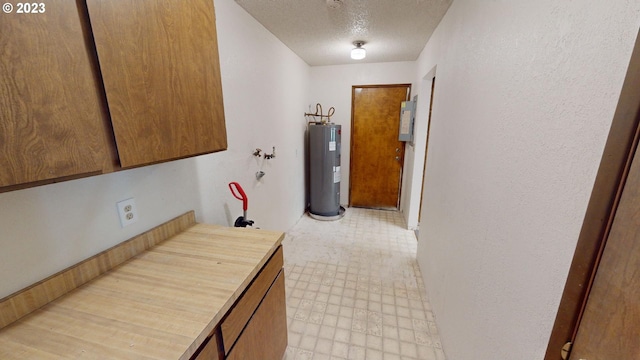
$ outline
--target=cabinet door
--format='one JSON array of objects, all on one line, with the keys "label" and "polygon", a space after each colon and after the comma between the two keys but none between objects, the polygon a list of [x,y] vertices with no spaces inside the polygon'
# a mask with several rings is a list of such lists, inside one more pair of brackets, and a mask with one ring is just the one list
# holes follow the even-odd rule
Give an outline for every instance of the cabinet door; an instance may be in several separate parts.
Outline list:
[{"label": "cabinet door", "polygon": [[283,265],[283,251],[281,245],[250,285],[237,301],[234,306],[228,313],[221,325],[221,331],[224,347],[225,354],[228,353],[236,341],[267,292],[282,269]]},{"label": "cabinet door", "polygon": [[274,360],[282,359],[287,345],[287,326],[285,296],[284,273],[282,270],[271,287],[229,354],[227,360],[255,359]]},{"label": "cabinet door", "polygon": [[216,330],[212,335],[207,341],[203,347],[197,355],[192,358],[192,360],[219,360],[223,359],[222,353],[219,348],[218,336],[220,336]]},{"label": "cabinet door", "polygon": [[0,31],[0,188],[13,185],[100,172],[108,166],[111,149],[108,136],[111,132],[98,79],[97,70],[92,53],[86,45],[83,28],[86,24],[86,14],[76,6],[76,1],[51,0],[33,9],[29,2],[29,9],[37,13],[16,13],[27,10],[16,3],[12,13],[1,14]]},{"label": "cabinet door", "polygon": [[127,0],[123,1],[101,0],[87,0],[90,17],[121,165],[125,168],[186,157],[225,149],[227,148],[213,0]]}]

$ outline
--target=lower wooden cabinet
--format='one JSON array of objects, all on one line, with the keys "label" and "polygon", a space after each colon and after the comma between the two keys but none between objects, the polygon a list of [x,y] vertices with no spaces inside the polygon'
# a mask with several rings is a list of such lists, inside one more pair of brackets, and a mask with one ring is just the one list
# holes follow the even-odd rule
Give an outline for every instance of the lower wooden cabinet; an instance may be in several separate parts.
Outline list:
[{"label": "lower wooden cabinet", "polygon": [[249,359],[276,360],[282,359],[287,345],[287,331],[285,298],[284,275],[282,270],[276,280],[242,333],[228,355],[226,359],[233,360]]},{"label": "lower wooden cabinet", "polygon": [[150,164],[223,150],[227,148],[214,4],[212,0],[140,0],[132,1],[86,0],[90,20],[120,163],[123,168],[127,168]]},{"label": "lower wooden cabinet", "polygon": [[220,351],[219,330],[218,328],[206,341],[204,345],[201,349],[193,358],[193,360],[219,360],[224,359],[223,355]]},{"label": "lower wooden cabinet", "polygon": [[283,260],[282,247],[279,247],[251,284],[237,301],[227,315],[221,325],[221,331],[224,347],[224,353],[228,354],[231,349],[262,301],[282,269],[283,265]]},{"label": "lower wooden cabinet", "polygon": [[279,360],[283,357],[287,344],[286,302],[283,263],[283,253],[281,245],[254,279],[250,285],[238,299],[196,354],[191,360]]},{"label": "lower wooden cabinet", "polygon": [[0,360],[45,359],[72,359],[82,352],[83,358],[100,359],[163,359],[218,360],[222,359],[281,360],[287,347],[287,329],[282,242],[285,233],[255,229],[242,229],[195,223],[195,212],[191,211],[79,263],[5,298],[0,300]]}]

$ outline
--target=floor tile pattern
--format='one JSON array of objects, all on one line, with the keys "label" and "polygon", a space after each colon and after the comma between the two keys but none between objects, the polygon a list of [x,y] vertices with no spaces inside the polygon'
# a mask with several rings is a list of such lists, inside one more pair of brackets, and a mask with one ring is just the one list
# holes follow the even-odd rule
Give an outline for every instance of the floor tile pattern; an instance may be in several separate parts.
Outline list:
[{"label": "floor tile pattern", "polygon": [[402,215],[396,211],[349,208],[342,219],[334,221],[317,221],[306,215],[288,232],[284,241],[288,329],[289,344],[284,360],[313,359],[388,360],[395,359],[445,360],[430,305],[427,299],[419,268],[415,258],[417,243],[414,232],[405,229]]}]

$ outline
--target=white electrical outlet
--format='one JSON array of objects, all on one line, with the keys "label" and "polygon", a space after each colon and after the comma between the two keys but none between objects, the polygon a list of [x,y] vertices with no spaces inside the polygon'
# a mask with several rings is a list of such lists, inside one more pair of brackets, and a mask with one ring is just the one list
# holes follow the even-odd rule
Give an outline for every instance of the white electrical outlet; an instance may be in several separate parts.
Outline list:
[{"label": "white electrical outlet", "polygon": [[120,220],[122,227],[125,227],[138,221],[138,215],[136,207],[134,197],[129,199],[123,200],[117,203],[117,207]]}]

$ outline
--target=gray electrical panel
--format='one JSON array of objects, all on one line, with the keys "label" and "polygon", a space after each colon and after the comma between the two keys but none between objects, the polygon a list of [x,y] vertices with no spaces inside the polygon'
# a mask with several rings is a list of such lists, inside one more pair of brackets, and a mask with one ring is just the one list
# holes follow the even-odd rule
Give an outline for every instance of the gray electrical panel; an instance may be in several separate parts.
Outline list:
[{"label": "gray electrical panel", "polygon": [[341,126],[333,124],[322,124],[310,123],[308,127],[309,145],[309,188],[309,213],[326,217],[338,216],[340,213],[340,191],[341,171],[340,167],[341,145]]},{"label": "gray electrical panel", "polygon": [[413,101],[403,101],[401,104],[400,115],[400,119],[399,136],[398,141],[411,142],[413,141],[413,134],[415,118],[415,107],[417,98],[415,96]]}]

